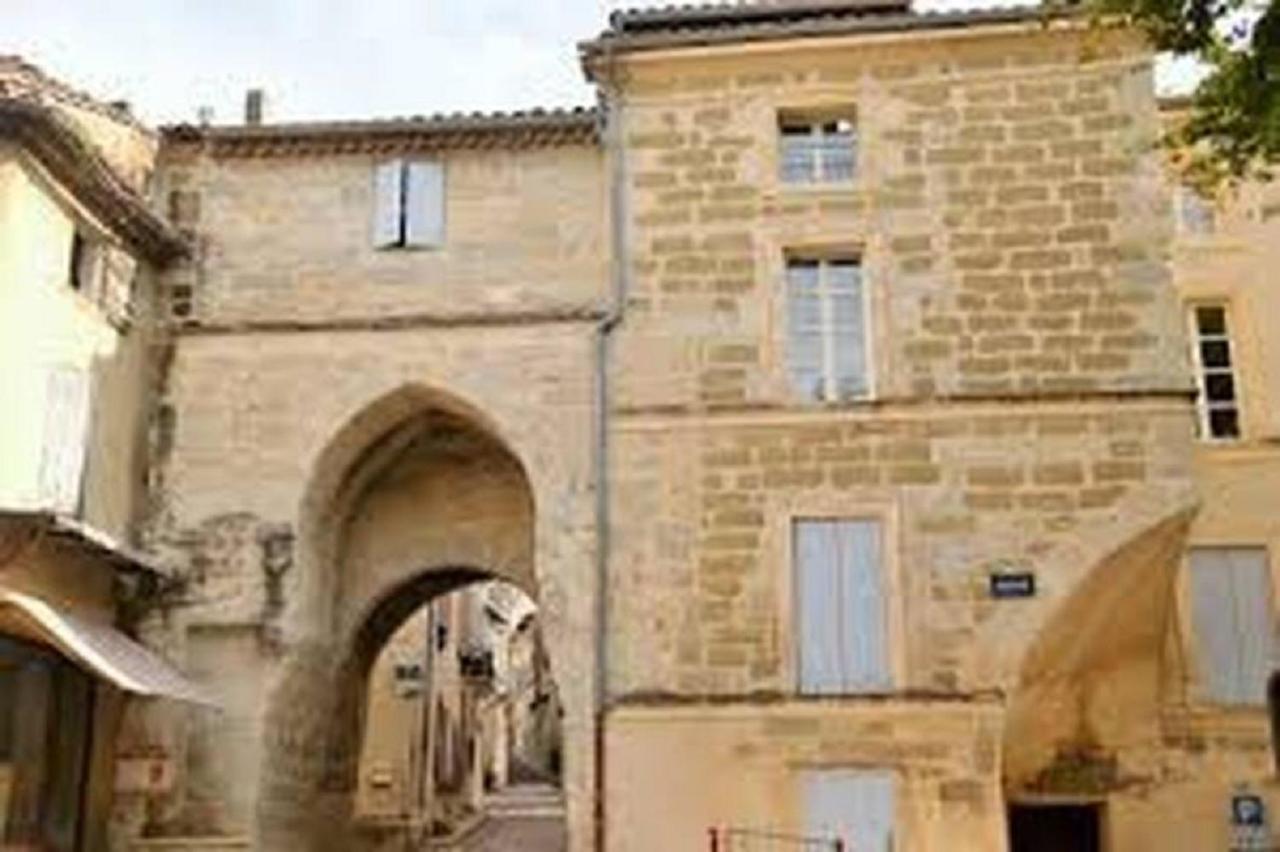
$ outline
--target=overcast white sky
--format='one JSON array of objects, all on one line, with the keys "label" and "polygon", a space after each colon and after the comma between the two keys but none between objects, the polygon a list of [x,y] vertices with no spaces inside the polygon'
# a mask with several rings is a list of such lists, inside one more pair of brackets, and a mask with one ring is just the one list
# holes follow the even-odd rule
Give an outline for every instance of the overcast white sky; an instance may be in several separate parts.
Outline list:
[{"label": "overcast white sky", "polygon": [[[283,120],[425,114],[438,111],[511,109],[520,107],[589,104],[593,100],[577,65],[575,43],[599,32],[614,7],[660,5],[656,0],[0,0],[0,54],[18,53],[53,74],[105,100],[125,99],[150,124],[194,120],[199,106],[211,106],[219,123],[239,121],[244,90],[256,85],[267,89],[269,118]],[[927,0],[921,8],[974,6],[969,0]]]}]

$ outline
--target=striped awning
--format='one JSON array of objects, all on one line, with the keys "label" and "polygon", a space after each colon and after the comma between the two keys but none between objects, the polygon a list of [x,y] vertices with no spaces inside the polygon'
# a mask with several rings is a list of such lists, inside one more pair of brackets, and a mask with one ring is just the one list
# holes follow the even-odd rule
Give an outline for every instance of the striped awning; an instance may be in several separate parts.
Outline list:
[{"label": "striped awning", "polygon": [[111,626],[89,621],[34,596],[13,591],[0,590],[0,633],[51,647],[77,665],[124,691],[140,696],[170,699],[209,706],[217,704],[210,692],[186,677],[162,657]]}]

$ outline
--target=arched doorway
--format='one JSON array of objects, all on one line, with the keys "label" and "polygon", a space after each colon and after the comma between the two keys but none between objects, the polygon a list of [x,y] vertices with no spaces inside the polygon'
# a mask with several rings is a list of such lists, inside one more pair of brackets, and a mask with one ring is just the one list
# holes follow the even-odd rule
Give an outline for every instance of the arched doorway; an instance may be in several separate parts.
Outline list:
[{"label": "arched doorway", "polygon": [[[418,611],[467,587],[501,580],[538,605],[541,589],[535,566],[535,493],[523,465],[480,414],[452,399],[411,389],[390,395],[357,417],[321,457],[299,521],[300,571],[289,599],[295,602],[281,615],[287,657],[267,705],[258,832],[261,848],[361,849],[355,809],[370,676],[381,651]],[[464,740],[448,744],[465,758],[478,747]]]}]

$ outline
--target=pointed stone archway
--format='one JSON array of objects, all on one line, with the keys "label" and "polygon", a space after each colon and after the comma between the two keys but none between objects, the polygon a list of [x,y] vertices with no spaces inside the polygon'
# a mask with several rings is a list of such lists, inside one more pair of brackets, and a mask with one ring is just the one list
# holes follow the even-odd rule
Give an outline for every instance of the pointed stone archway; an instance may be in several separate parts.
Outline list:
[{"label": "pointed stone archway", "polygon": [[379,650],[409,615],[431,600],[477,580],[496,579],[514,584],[539,604],[554,675],[564,700],[565,784],[572,850],[588,848],[592,789],[592,690],[579,662],[570,667],[566,650],[585,641],[579,604],[566,595],[582,565],[566,561],[556,528],[540,522],[538,482],[484,414],[459,399],[411,385],[377,400],[350,420],[319,456],[299,515],[298,566],[280,618],[280,671],[265,703],[256,844],[263,849],[358,850],[352,819],[368,673]]}]

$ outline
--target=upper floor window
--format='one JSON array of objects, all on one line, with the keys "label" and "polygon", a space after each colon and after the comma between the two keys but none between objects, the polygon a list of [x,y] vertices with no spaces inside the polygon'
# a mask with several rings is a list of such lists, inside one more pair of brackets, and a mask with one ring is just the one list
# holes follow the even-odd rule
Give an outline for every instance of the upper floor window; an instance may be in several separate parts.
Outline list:
[{"label": "upper floor window", "polygon": [[857,258],[793,259],[787,262],[787,356],[789,377],[793,388],[805,398],[817,401],[836,401],[868,396],[871,391],[867,301],[861,263]]},{"label": "upper floor window", "polygon": [[793,527],[796,594],[796,610],[800,691],[805,694],[843,694],[887,691],[892,682],[888,645],[886,578],[883,562],[882,524],[876,519],[850,519],[846,520],[798,520]]},{"label": "upper floor window", "polygon": [[103,254],[101,246],[77,230],[73,235],[70,253],[68,275],[68,285],[78,292],[91,296],[97,295],[103,270]]},{"label": "upper floor window", "polygon": [[1217,226],[1216,208],[1212,200],[1207,198],[1195,189],[1180,185],[1175,191],[1175,206],[1176,228],[1178,234],[1189,236],[1205,236],[1215,233]]},{"label": "upper floor window", "polygon": [[375,174],[374,245],[378,248],[434,248],[444,245],[445,216],[444,168],[440,162],[396,159],[379,165]]},{"label": "upper floor window", "polygon": [[779,120],[781,177],[784,184],[818,184],[847,183],[853,181],[857,167],[857,138],[856,125],[852,117],[828,116],[811,117],[783,115]]},{"label": "upper floor window", "polygon": [[1217,704],[1266,705],[1275,627],[1271,581],[1267,550],[1262,547],[1206,547],[1191,549],[1189,560],[1191,603],[1198,664],[1204,697]]},{"label": "upper floor window", "polygon": [[1212,440],[1234,440],[1241,436],[1240,412],[1234,350],[1226,304],[1199,304],[1191,307],[1191,320],[1194,339],[1194,356],[1199,387],[1199,423],[1202,437]]}]

